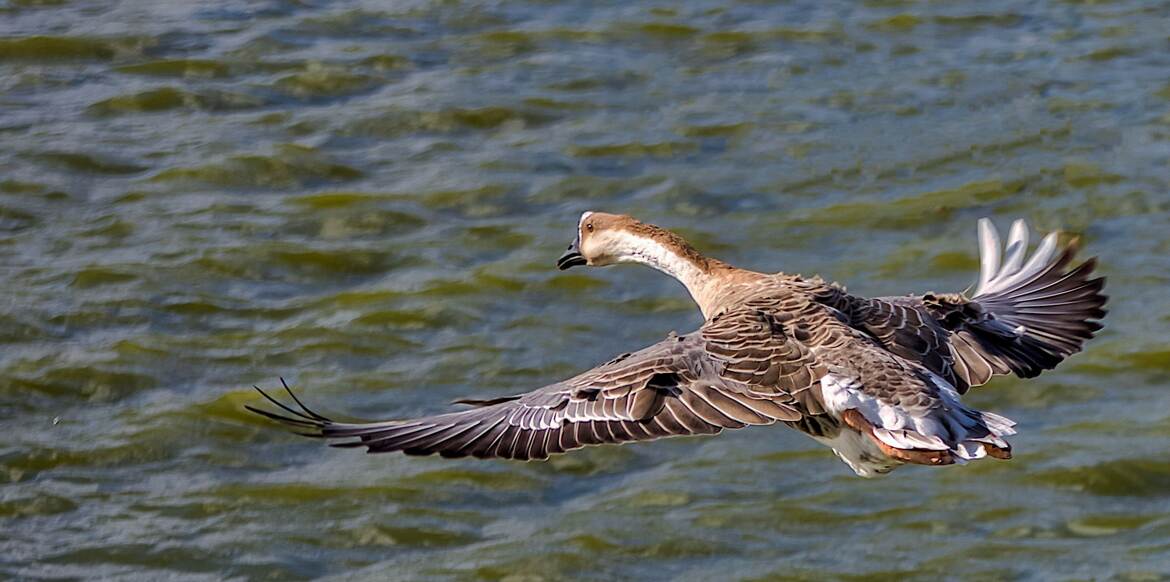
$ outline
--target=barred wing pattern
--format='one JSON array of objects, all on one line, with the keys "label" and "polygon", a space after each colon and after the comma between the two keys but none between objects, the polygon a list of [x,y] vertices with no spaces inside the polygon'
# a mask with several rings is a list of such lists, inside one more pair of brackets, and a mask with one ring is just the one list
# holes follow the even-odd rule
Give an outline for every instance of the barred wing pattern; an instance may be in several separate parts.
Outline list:
[{"label": "barred wing pattern", "polygon": [[482,401],[464,400],[478,408],[409,420],[362,423],[335,422],[308,409],[289,391],[299,410],[260,392],[283,411],[279,413],[248,406],[254,412],[298,428],[301,434],[334,440],[333,447],[364,447],[371,453],[401,451],[407,454],[531,460],[592,445],[649,440],[673,436],[715,434],[724,429],[801,420],[801,406],[793,394],[805,394],[823,373],[810,352],[765,311],[741,308],[716,317],[694,333],[668,338],[640,351],[623,355],[581,375],[525,394]]},{"label": "barred wing pattern", "polygon": [[979,284],[970,299],[961,294],[927,294],[918,297],[854,298],[848,308],[853,318],[853,325],[870,333],[894,354],[920,363],[949,381],[961,392],[989,381],[993,376],[1013,373],[1021,377],[1033,377],[1053,367],[1075,352],[1102,327],[1098,320],[1105,316],[1104,279],[1091,277],[1097,263],[1093,258],[1074,266],[1075,244],[1058,252],[1056,233],[1049,234],[1028,257],[1028,228],[1022,220],[1014,222],[1001,258],[999,234],[986,218],[979,223],[981,274]]}]

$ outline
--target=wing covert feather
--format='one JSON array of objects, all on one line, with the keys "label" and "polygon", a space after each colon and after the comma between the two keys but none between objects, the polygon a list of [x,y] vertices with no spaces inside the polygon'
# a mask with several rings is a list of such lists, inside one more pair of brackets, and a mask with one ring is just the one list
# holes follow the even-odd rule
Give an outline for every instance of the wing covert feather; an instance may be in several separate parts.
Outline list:
[{"label": "wing covert feather", "polygon": [[791,337],[776,317],[764,310],[745,308],[720,315],[692,334],[671,336],[642,350],[623,355],[582,374],[528,393],[489,400],[467,400],[478,408],[409,420],[366,423],[338,423],[305,409],[298,411],[281,406],[295,417],[252,409],[260,414],[310,429],[311,435],[335,441],[334,446],[366,448],[371,453],[401,451],[409,454],[539,459],[585,446],[647,440],[674,436],[715,434],[727,428],[799,421],[805,412],[795,393],[806,392],[822,371],[809,349]]}]

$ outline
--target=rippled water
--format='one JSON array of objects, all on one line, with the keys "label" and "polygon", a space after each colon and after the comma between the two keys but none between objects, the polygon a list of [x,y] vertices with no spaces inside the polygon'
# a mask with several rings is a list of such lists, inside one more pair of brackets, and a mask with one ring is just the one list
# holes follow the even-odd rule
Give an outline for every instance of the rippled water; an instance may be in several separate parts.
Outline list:
[{"label": "rippled water", "polygon": [[[188,2],[0,0],[0,469],[0,577],[476,579],[810,579],[871,575],[989,579],[1165,579],[1170,577],[1170,297],[1170,8],[1162,2],[1111,1],[936,3],[905,0],[761,2]],[[538,464],[360,455],[290,436],[242,413],[252,382],[271,387],[284,374],[320,409],[362,418],[397,417],[442,410],[453,397],[504,395],[544,384],[700,323],[681,286],[635,267],[558,273],[552,265],[586,209],[626,212],[680,230],[708,252],[750,268],[824,274],[863,294],[961,290],[975,279],[974,219],[1027,217],[1042,229],[1079,233],[1110,279],[1111,312],[1103,335],[1061,369],[1030,382],[1002,379],[969,395],[973,403],[1020,421],[1016,460],[942,469],[908,467],[883,480],[863,481],[810,440],[780,427],[582,452]]]}]

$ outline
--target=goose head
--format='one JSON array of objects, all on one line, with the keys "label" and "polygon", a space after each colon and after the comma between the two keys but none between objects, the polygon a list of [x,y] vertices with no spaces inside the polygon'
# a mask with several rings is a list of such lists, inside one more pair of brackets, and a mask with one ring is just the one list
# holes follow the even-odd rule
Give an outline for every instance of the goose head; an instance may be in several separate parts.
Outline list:
[{"label": "goose head", "polygon": [[557,261],[558,269],[564,270],[577,266],[604,266],[627,260],[635,252],[640,243],[632,238],[629,228],[639,222],[628,216],[589,211],[583,213],[578,222],[576,236],[566,251]]},{"label": "goose head", "polygon": [[576,236],[566,251],[557,261],[558,269],[564,270],[577,266],[592,266],[597,267],[628,262],[646,264],[660,268],[662,261],[704,263],[708,261],[677,234],[626,215],[589,211],[583,213],[578,221]]},{"label": "goose head", "polygon": [[634,263],[646,265],[674,278],[684,285],[706,316],[714,309],[714,301],[718,298],[719,275],[733,268],[718,260],[705,257],[680,236],[668,230],[642,222],[630,216],[591,211],[583,213],[578,221],[576,236],[566,251],[557,261],[558,269],[564,270],[577,266],[605,266],[620,263]]},{"label": "goose head", "polygon": [[657,226],[641,222],[631,216],[590,211],[582,214],[578,222],[576,236],[566,251],[557,261],[558,268],[564,270],[577,266],[604,266],[620,263],[637,263],[644,264],[665,272],[676,277],[689,270],[708,271],[711,267],[722,263],[704,256],[677,234]]}]

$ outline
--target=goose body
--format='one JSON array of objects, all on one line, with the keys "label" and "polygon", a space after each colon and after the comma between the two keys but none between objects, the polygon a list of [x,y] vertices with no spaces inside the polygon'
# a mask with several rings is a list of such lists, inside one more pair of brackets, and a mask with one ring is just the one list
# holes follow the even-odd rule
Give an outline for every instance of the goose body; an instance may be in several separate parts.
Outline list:
[{"label": "goose body", "polygon": [[783,423],[830,447],[857,475],[873,478],[904,464],[948,465],[986,458],[1010,459],[1014,422],[999,415],[970,408],[961,402],[961,395],[997,375],[1036,376],[1076,352],[1101,326],[1104,278],[1091,278],[1095,260],[1074,264],[1074,247],[1059,248],[1056,235],[1050,233],[1029,255],[1028,230],[1022,220],[1014,222],[1004,246],[989,220],[979,222],[981,266],[978,284],[971,296],[959,293],[863,298],[821,279],[746,271],[703,255],[676,234],[623,215],[587,212],[579,219],[576,239],[557,265],[562,269],[630,262],[651,266],[681,281],[706,319],[699,329],[620,356],[575,377],[526,393],[488,400],[463,400],[471,409],[414,419],[363,423],[337,423],[297,403],[295,408],[265,395],[281,412],[247,407],[254,412],[296,427],[300,433],[336,441],[333,446],[366,448],[370,453],[393,452],[533,460],[587,446],[648,440],[672,436],[717,434],[725,429]]}]

